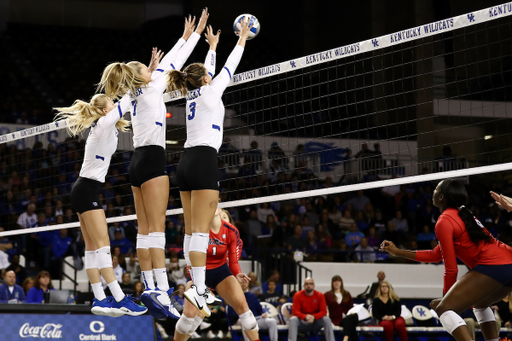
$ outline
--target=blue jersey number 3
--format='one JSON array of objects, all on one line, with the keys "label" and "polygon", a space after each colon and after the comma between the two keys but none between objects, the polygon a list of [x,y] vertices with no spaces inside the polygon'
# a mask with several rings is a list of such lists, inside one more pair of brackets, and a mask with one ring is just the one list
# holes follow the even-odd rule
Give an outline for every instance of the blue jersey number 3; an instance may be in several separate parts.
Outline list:
[{"label": "blue jersey number 3", "polygon": [[196,102],[191,102],[189,106],[189,107],[191,114],[188,115],[188,120],[192,120],[195,116],[196,108]]}]

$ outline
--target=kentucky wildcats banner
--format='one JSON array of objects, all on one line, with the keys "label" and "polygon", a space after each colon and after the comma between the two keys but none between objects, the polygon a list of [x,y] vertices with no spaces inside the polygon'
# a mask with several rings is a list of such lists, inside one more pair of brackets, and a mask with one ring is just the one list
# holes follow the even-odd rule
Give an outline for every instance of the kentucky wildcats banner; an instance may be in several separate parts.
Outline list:
[{"label": "kentucky wildcats banner", "polygon": [[103,316],[85,315],[55,315],[25,314],[2,314],[0,317],[0,330],[2,330],[2,335],[1,340],[10,341],[48,339],[56,339],[64,341],[93,340],[120,340],[125,341],[134,340],[153,340],[154,336],[152,322],[152,318],[149,316],[132,317],[126,316],[115,318]]}]

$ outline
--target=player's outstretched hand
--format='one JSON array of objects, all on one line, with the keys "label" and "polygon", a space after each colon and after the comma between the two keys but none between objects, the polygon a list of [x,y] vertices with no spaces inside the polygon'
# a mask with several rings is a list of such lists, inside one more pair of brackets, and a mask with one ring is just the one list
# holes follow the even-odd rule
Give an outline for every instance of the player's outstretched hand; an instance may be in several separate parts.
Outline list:
[{"label": "player's outstretched hand", "polygon": [[188,40],[191,35],[194,31],[195,27],[195,23],[196,17],[194,16],[193,18],[190,14],[187,19],[186,17],[185,19],[184,32],[182,37],[184,40]]},{"label": "player's outstretched hand", "polygon": [[250,23],[250,18],[244,16],[240,22],[241,27],[240,34],[240,38],[242,38],[246,40],[249,36],[250,30],[253,26],[254,23]]},{"label": "player's outstretched hand", "polygon": [[385,240],[381,243],[380,248],[380,250],[378,251],[385,252],[386,252],[393,256],[396,256],[396,252],[399,250],[392,241]]},{"label": "player's outstretched hand", "polygon": [[237,279],[239,283],[248,283],[250,282],[250,278],[245,274],[243,273],[239,273],[238,275],[237,273],[236,279]]},{"label": "player's outstretched hand", "polygon": [[151,73],[153,73],[157,69],[161,59],[162,59],[163,55],[163,52],[156,47],[154,47],[152,51],[152,54],[150,62],[148,67],[148,71]]},{"label": "player's outstretched hand", "polygon": [[207,28],[207,33],[205,33],[206,40],[209,45],[211,50],[216,50],[217,45],[219,41],[221,30],[218,30],[216,36],[213,32],[212,26],[210,24]]},{"label": "player's outstretched hand", "polygon": [[512,210],[512,198],[510,198],[501,194],[498,194],[492,191],[491,190],[491,195],[498,205],[509,212],[511,212]]},{"label": "player's outstretched hand", "polygon": [[207,6],[204,10],[203,8],[202,14],[200,18],[196,29],[196,33],[201,34],[205,30],[207,21],[209,16],[208,10]]}]

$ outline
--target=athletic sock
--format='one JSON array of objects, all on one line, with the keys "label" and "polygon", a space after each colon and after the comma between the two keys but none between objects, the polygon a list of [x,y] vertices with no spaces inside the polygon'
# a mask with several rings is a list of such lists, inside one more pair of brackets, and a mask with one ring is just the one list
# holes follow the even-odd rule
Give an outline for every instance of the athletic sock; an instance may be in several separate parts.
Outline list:
[{"label": "athletic sock", "polygon": [[153,276],[153,270],[149,270],[147,271],[142,271],[142,277],[145,288],[146,289],[155,289],[154,281]]},{"label": "athletic sock", "polygon": [[91,284],[91,285],[95,298],[100,301],[106,298],[106,296],[102,286],[101,282],[99,282],[97,283]]},{"label": "athletic sock", "polygon": [[206,289],[205,280],[205,276],[206,266],[201,266],[203,267],[192,267],[192,271],[191,273],[194,285],[196,286],[197,293],[200,295],[204,294]]},{"label": "athletic sock", "polygon": [[111,292],[114,297],[114,299],[118,302],[122,301],[124,299],[125,295],[120,287],[119,282],[116,280],[112,281],[114,282],[108,283],[108,286]]},{"label": "athletic sock", "polygon": [[154,271],[157,283],[158,288],[163,291],[168,292],[166,291],[170,289],[169,288],[167,273],[166,268],[161,268],[157,269],[154,269]]}]

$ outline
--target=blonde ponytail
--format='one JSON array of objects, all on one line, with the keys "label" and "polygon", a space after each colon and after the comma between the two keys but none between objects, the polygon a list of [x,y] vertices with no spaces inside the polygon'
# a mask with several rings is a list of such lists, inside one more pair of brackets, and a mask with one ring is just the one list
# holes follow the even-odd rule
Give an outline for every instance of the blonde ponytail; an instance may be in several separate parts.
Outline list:
[{"label": "blonde ponytail", "polygon": [[[68,107],[54,108],[58,112],[54,120],[67,119],[67,128],[68,132],[71,136],[75,136],[84,130],[90,127],[99,119],[104,116],[103,109],[105,109],[111,99],[107,96],[103,94],[97,94],[91,99],[90,104],[81,100],[76,100],[72,106]],[[121,118],[116,124],[116,128],[122,131],[126,131],[131,122]]]},{"label": "blonde ponytail", "polygon": [[97,86],[97,92],[104,91],[107,96],[111,98],[118,99],[130,92],[134,95],[139,88],[148,84],[149,82],[143,78],[139,69],[132,67],[135,62],[131,62],[130,65],[118,62],[115,62],[110,64],[105,68],[100,81]]},{"label": "blonde ponytail", "polygon": [[183,72],[176,70],[172,70],[167,73],[167,91],[171,92],[174,91],[180,91],[184,97],[189,90],[194,90],[199,88],[204,85],[202,79],[206,74],[206,69],[202,63],[193,63],[186,67]]}]

